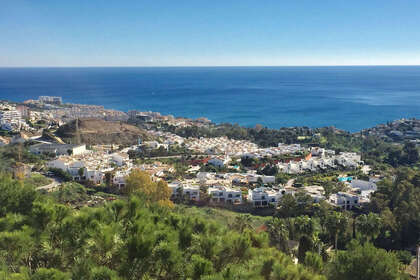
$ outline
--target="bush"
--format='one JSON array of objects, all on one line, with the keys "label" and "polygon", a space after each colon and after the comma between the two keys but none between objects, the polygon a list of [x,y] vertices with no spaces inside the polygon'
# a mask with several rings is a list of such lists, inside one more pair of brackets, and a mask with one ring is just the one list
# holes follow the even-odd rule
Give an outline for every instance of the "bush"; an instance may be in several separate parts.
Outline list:
[{"label": "bush", "polygon": [[70,181],[72,180],[72,176],[69,173],[57,168],[50,168],[49,171],[53,173],[56,176],[60,178],[66,182]]}]

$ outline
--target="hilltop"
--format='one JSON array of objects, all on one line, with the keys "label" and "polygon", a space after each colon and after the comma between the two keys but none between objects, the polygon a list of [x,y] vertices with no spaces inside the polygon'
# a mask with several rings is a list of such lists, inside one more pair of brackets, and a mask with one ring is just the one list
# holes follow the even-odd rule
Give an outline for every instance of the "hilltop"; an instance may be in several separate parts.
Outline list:
[{"label": "hilltop", "polygon": [[[122,144],[124,145],[136,143],[138,138],[147,139],[147,133],[143,130],[131,125],[118,121],[107,121],[100,119],[78,119],[78,128],[81,142],[88,144]],[[67,142],[74,142],[76,139],[76,120],[74,120],[60,127],[56,132],[57,135]]]}]

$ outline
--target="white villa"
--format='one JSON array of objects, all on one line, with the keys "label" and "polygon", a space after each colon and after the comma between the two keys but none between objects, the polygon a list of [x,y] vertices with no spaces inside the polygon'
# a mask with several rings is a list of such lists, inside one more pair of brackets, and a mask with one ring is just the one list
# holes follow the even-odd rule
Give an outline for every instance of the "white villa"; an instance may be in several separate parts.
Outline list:
[{"label": "white villa", "polygon": [[288,192],[284,189],[278,190],[270,189],[272,188],[259,187],[261,188],[256,188],[252,190],[250,188],[248,191],[248,201],[252,203],[254,207],[268,207],[270,204],[276,206],[279,202],[283,195],[284,195]]},{"label": "white villa", "polygon": [[353,191],[360,194],[360,197],[366,200],[370,200],[370,198],[371,194],[375,192],[377,190],[377,186],[375,182],[371,180],[370,181],[358,180],[352,180],[350,184],[351,187]]},{"label": "white villa", "polygon": [[231,188],[224,186],[214,186],[209,188],[208,188],[207,192],[211,198],[211,202],[218,203],[237,204],[241,204],[242,202],[242,194],[241,190]]},{"label": "white villa", "polygon": [[37,144],[30,146],[29,150],[33,153],[38,154],[53,154],[57,156],[62,155],[75,155],[73,156],[84,154],[86,151],[86,145],[84,144],[77,145],[75,144],[48,144],[40,143],[42,144]]},{"label": "white villa", "polygon": [[212,157],[207,163],[217,167],[223,167],[227,165],[231,160],[232,159],[228,156],[215,156],[217,157]]},{"label": "white villa", "polygon": [[260,178],[262,180],[260,181],[264,184],[270,183],[273,184],[275,183],[275,176],[270,176],[255,174],[247,174],[247,179],[248,183],[257,183]]},{"label": "white villa", "polygon": [[348,210],[352,209],[352,208],[360,205],[360,200],[359,196],[354,194],[343,192],[339,192],[336,194],[332,194],[330,197],[330,203],[334,205],[343,209]]},{"label": "white villa", "polygon": [[[88,180],[98,185],[103,183],[107,172],[115,171],[112,182],[119,187],[125,186],[125,178],[132,168],[132,164],[127,155],[121,153],[109,154],[101,152],[89,152],[70,156],[62,156],[47,163],[47,167],[60,169],[70,174],[74,180]],[[116,168],[111,164],[114,164],[118,167]]]},{"label": "white villa", "polygon": [[192,201],[199,201],[200,199],[200,188],[199,186],[191,185],[184,185],[178,182],[173,182],[168,184],[168,186],[172,191],[171,198],[174,199],[180,193],[177,193],[181,190],[184,197],[186,196]]}]

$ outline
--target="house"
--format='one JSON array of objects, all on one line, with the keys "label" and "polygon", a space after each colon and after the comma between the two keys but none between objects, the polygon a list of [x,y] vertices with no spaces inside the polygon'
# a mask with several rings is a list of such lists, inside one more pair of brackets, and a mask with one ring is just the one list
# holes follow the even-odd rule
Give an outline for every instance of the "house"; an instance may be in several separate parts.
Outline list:
[{"label": "house", "polygon": [[238,204],[242,204],[242,194],[241,190],[231,188],[224,186],[215,186],[208,188],[207,192],[211,198],[211,202],[216,203]]},{"label": "house", "polygon": [[190,200],[195,201],[199,201],[200,195],[200,190],[199,186],[187,185],[183,185],[183,192],[184,196],[188,196]]},{"label": "house", "polygon": [[351,186],[351,188],[360,190],[365,191],[375,191],[377,190],[377,186],[375,182],[371,181],[359,180],[352,180],[350,184]]},{"label": "house", "polygon": [[324,192],[325,192],[323,187],[321,186],[307,186],[303,188],[303,189],[307,195],[311,196],[314,202],[314,203],[318,203],[323,200],[325,200]]},{"label": "house", "polygon": [[98,185],[103,183],[104,179],[105,176],[103,172],[99,170],[93,169],[84,168],[84,174],[83,174],[85,179]]},{"label": "house", "polygon": [[218,156],[220,157],[212,157],[208,162],[208,164],[210,164],[216,167],[223,167],[228,164],[231,160],[229,156],[222,157]]},{"label": "house", "polygon": [[128,154],[116,153],[115,153],[111,155],[111,159],[113,163],[114,163],[118,166],[120,166],[120,167],[129,162],[129,158]]},{"label": "house", "polygon": [[250,188],[248,191],[248,201],[252,203],[254,207],[268,207],[269,205],[273,205],[277,206],[282,196],[286,194],[286,190],[283,189],[279,190],[275,190],[270,188],[260,187],[261,188],[256,188],[252,190]]},{"label": "house", "polygon": [[338,192],[337,194],[332,194],[330,197],[330,203],[336,206],[346,210],[349,210],[360,205],[360,197],[354,194],[342,192]]},{"label": "house", "polygon": [[249,183],[257,183],[259,180],[260,179],[263,184],[267,184],[269,183],[274,184],[275,182],[275,176],[270,176],[254,174],[249,174],[251,175],[247,175],[248,184]]},{"label": "house", "polygon": [[359,180],[352,180],[350,184],[350,185],[353,190],[354,191],[360,194],[361,197],[366,200],[370,200],[370,195],[376,191],[377,191],[377,186],[375,182],[370,180],[371,181]]},{"label": "house", "polygon": [[[61,169],[65,172],[67,172],[72,176],[73,180],[85,180],[86,178],[86,172],[85,170],[86,166],[85,162],[81,161],[78,161],[70,160],[66,158],[59,158],[48,162],[46,165],[49,168]],[[80,173],[83,172],[82,174]]]},{"label": "house", "polygon": [[172,190],[171,199],[175,199],[176,198],[181,194],[180,192],[182,191],[182,196],[187,198],[192,201],[199,201],[200,199],[200,190],[199,186],[189,185],[182,185],[181,183],[177,182],[173,182],[168,184],[168,187]]},{"label": "house", "polygon": [[160,146],[159,142],[155,141],[145,141],[142,145],[142,147],[144,147],[148,149],[158,149]]},{"label": "house", "polygon": [[198,180],[202,183],[204,183],[208,180],[212,178],[214,175],[214,173],[204,172],[198,172],[196,176]]},{"label": "house", "polygon": [[120,189],[125,187],[126,183],[126,178],[129,174],[129,171],[131,170],[126,170],[124,171],[116,171],[112,178],[112,182],[114,186],[116,186]]},{"label": "house", "polygon": [[49,168],[53,168],[60,169],[64,171],[67,171],[68,165],[68,161],[60,158],[47,162],[46,166]]},{"label": "house", "polygon": [[86,145],[84,144],[76,145],[78,144],[47,144],[41,143],[43,144],[37,144],[33,145],[29,148],[30,152],[37,154],[53,154],[57,156],[62,155],[78,155],[82,154],[86,152]]}]

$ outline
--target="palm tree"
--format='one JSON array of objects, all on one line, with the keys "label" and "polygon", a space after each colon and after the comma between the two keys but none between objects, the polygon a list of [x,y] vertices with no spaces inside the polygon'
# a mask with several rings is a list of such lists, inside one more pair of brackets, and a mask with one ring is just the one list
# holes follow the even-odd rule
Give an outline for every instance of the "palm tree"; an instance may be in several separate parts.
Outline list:
[{"label": "palm tree", "polygon": [[288,251],[287,241],[289,240],[289,232],[286,225],[283,220],[282,220],[278,218],[273,218],[273,219],[266,223],[267,229],[267,231],[269,234],[271,242],[278,247],[282,251],[287,253]]},{"label": "palm tree", "polygon": [[382,225],[382,221],[381,217],[377,214],[373,213],[369,213],[368,215],[365,214],[361,215],[356,219],[356,223],[357,231],[361,233],[367,240],[367,241],[371,241],[376,238],[380,233]]},{"label": "palm tree", "polygon": [[348,222],[348,217],[344,214],[340,212],[333,212],[333,213],[327,216],[326,218],[325,225],[330,235],[330,236],[334,236],[334,242],[335,248],[337,251],[338,237],[339,233],[340,233],[344,232],[347,226]]},{"label": "palm tree", "polygon": [[242,214],[235,217],[235,220],[232,226],[232,227],[241,233],[246,229],[251,229],[252,227],[252,219],[250,214]]}]

